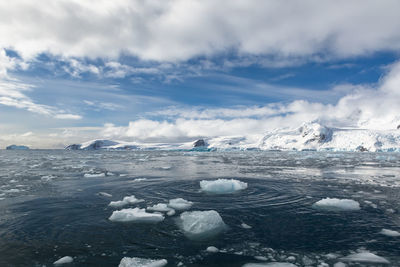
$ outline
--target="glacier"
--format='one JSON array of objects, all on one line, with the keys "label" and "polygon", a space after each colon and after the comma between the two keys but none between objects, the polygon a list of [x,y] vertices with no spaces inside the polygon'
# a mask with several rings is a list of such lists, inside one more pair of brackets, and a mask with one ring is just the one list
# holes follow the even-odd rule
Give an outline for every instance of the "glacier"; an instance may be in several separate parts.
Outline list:
[{"label": "glacier", "polygon": [[387,130],[383,130],[356,128],[344,128],[330,127],[317,122],[306,122],[292,128],[281,128],[266,132],[265,134],[253,134],[245,136],[219,136],[194,140],[196,141],[177,143],[157,143],[133,142],[106,140],[93,140],[79,144],[68,145],[65,149],[70,150],[176,150],[199,151],[217,151],[246,150],[289,151],[293,150],[298,151],[347,151],[352,152],[356,151],[363,152],[400,152],[400,129],[395,128]]}]

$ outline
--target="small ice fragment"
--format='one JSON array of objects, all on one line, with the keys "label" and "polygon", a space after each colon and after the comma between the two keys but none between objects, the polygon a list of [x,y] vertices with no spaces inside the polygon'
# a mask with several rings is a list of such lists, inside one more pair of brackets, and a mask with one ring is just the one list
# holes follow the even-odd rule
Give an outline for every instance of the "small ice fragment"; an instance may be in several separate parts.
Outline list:
[{"label": "small ice fragment", "polygon": [[314,203],[313,207],[315,208],[333,211],[353,211],[360,210],[360,206],[358,202],[350,199],[344,199],[330,198],[326,198]]},{"label": "small ice fragment", "polygon": [[214,246],[211,246],[207,247],[206,251],[208,252],[215,253],[219,252],[219,249]]},{"label": "small ice fragment", "polygon": [[68,263],[72,263],[73,262],[73,258],[69,256],[65,256],[61,258],[53,263],[55,265],[59,265]]},{"label": "small ice fragment", "polygon": [[127,209],[124,209],[116,211],[115,210],[109,218],[110,221],[119,222],[132,222],[155,223],[160,222],[164,220],[164,216],[162,214],[156,213],[148,213],[144,210],[146,209],[135,208],[131,208]]},{"label": "small ice fragment", "polygon": [[104,173],[85,173],[84,176],[86,178],[100,177],[104,177],[107,175]]},{"label": "small ice fragment", "polygon": [[158,204],[148,207],[147,206],[147,210],[153,211],[164,212],[168,212],[174,209],[171,208],[167,206],[169,205],[162,203],[158,203]]},{"label": "small ice fragment", "polygon": [[376,263],[389,264],[390,262],[386,259],[369,252],[360,252],[362,253],[357,253],[349,255],[345,257],[340,258],[341,261],[351,262],[368,263]]},{"label": "small ice fragment", "polygon": [[127,257],[123,257],[120,262],[119,267],[162,267],[168,264],[167,260],[163,259],[160,260],[148,259],[133,257],[131,258]]},{"label": "small ice fragment", "polygon": [[18,189],[8,189],[10,190],[5,190],[2,192],[9,193],[17,193],[21,191]]},{"label": "small ice fragment", "polygon": [[122,199],[124,200],[116,201],[111,201],[109,204],[109,206],[114,207],[121,207],[130,204],[135,204],[145,201],[142,199],[138,199],[133,195],[131,196],[127,196]]},{"label": "small ice fragment", "polygon": [[334,264],[333,267],[347,267],[345,266],[347,265],[342,262],[338,262]]},{"label": "small ice fragment", "polygon": [[147,178],[137,178],[133,180],[131,181],[133,182],[138,182],[147,180]]},{"label": "small ice fragment", "polygon": [[180,215],[180,220],[178,221],[178,225],[186,236],[190,239],[197,240],[202,240],[210,238],[224,231],[227,227],[218,212],[214,210],[207,211],[199,211],[185,212]]},{"label": "small ice fragment", "polygon": [[248,263],[242,266],[245,267],[296,267],[298,266],[291,263],[283,262],[272,262],[268,263]]},{"label": "small ice fragment", "polygon": [[169,202],[168,206],[176,210],[185,210],[190,209],[193,204],[193,202],[185,200],[186,199],[180,198],[175,198],[177,199],[173,199],[169,200]]},{"label": "small ice fragment", "polygon": [[242,228],[247,229],[251,229],[252,227],[251,226],[246,224],[247,223],[242,223],[241,226]]},{"label": "small ice fragment", "polygon": [[202,191],[210,193],[223,194],[232,193],[237,191],[246,189],[248,185],[245,183],[237,180],[231,179],[219,179],[217,180],[204,180],[200,181],[200,186],[202,190]]},{"label": "small ice fragment", "polygon": [[262,261],[266,261],[269,259],[267,257],[261,256],[254,256],[255,259]]},{"label": "small ice fragment", "polygon": [[176,213],[174,209],[171,209],[171,210],[167,212],[168,217],[169,216],[172,216],[176,214],[174,213]]},{"label": "small ice fragment", "polygon": [[383,229],[380,231],[380,235],[381,234],[392,237],[399,237],[400,235],[400,233],[396,231],[387,229]]},{"label": "small ice fragment", "polygon": [[112,197],[112,195],[108,193],[104,192],[99,192],[98,195],[101,196],[108,197]]}]

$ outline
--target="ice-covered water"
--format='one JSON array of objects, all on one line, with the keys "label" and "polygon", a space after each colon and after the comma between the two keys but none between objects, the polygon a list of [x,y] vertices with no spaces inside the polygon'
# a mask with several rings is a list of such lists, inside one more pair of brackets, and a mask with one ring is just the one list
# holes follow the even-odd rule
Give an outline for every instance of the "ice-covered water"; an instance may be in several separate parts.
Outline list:
[{"label": "ice-covered water", "polygon": [[[168,262],[167,266],[241,266],[252,263],[256,266],[276,266],[267,263],[278,262],[290,266],[358,266],[400,266],[400,238],[396,233],[400,232],[400,153],[272,152],[182,152],[150,151],[75,151],[52,150],[7,151],[0,151],[0,266],[50,266],[64,257],[71,257],[72,262],[61,266],[118,266],[123,258],[137,258]],[[181,198],[192,203],[185,212],[216,210],[227,227],[223,231],[208,238],[192,239],[186,236],[179,223],[180,215],[185,211],[177,209],[174,215],[169,216],[156,205],[163,202],[166,209],[170,201]],[[156,222],[124,222],[108,220],[116,210],[141,208],[144,213],[163,213],[164,220]],[[247,184],[247,188],[227,194],[209,194],[200,187],[201,180],[233,179]],[[327,198],[355,200],[361,208],[348,211],[314,208],[314,203]],[[123,200],[127,195],[143,201],[126,201],[123,206],[109,206],[110,202]],[[198,229],[197,220],[193,220],[193,229]]]}]

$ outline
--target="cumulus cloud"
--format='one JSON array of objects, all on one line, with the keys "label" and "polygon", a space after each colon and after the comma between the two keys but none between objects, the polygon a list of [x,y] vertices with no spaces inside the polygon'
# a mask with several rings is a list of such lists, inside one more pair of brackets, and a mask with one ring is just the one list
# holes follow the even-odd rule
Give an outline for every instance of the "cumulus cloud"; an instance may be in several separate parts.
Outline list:
[{"label": "cumulus cloud", "polygon": [[397,51],[400,47],[400,21],[398,17],[400,2],[395,0],[384,0],[380,1],[368,0],[363,1],[355,0],[324,1],[314,0],[297,1],[281,0],[264,1],[246,0],[224,1],[202,0],[143,1],[135,0],[96,1],[82,0],[41,1],[40,5],[32,1],[14,0],[0,3],[0,35],[8,37],[0,39],[0,47],[16,50],[24,59],[32,58],[43,52],[66,57],[117,58],[124,52],[144,60],[169,61],[179,61],[186,60],[199,56],[211,56],[221,53],[229,53],[233,51],[242,56],[265,55],[268,62],[276,58],[276,62],[311,60],[320,60],[324,58],[357,56],[380,51],[393,50]]},{"label": "cumulus cloud", "polygon": [[400,122],[400,67],[400,62],[390,66],[387,73],[376,87],[344,85],[335,90],[345,90],[349,92],[335,104],[314,103],[303,100],[297,100],[287,104],[272,104],[261,107],[211,108],[175,108],[154,113],[152,115],[164,115],[164,120],[157,120],[142,119],[130,122],[128,126],[116,126],[112,124],[105,124],[101,135],[112,138],[156,141],[175,140],[187,140],[199,137],[207,137],[241,135],[260,135],[268,131],[285,127],[295,128],[304,122],[313,121],[318,121],[330,127],[343,127],[382,130],[396,129]]}]

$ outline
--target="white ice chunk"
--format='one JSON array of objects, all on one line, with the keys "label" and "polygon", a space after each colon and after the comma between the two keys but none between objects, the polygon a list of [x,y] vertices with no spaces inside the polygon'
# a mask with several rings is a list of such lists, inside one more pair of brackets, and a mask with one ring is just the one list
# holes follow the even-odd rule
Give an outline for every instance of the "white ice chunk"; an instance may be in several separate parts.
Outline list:
[{"label": "white ice chunk", "polygon": [[135,204],[145,201],[142,199],[138,199],[133,195],[131,196],[127,196],[122,199],[124,200],[116,201],[111,201],[109,204],[109,206],[114,207],[121,207],[130,204]]},{"label": "white ice chunk", "polygon": [[344,199],[330,198],[326,198],[316,202],[313,206],[316,208],[334,211],[353,211],[360,210],[360,206],[358,202],[350,199]]},{"label": "white ice chunk", "polygon": [[211,246],[207,247],[206,251],[208,252],[215,253],[219,252],[219,249],[214,246]]},{"label": "white ice chunk", "polygon": [[150,223],[154,223],[159,222],[164,220],[164,216],[162,214],[154,213],[148,213],[144,210],[146,209],[134,208],[131,208],[127,209],[123,209],[118,211],[114,211],[110,217],[109,218],[110,221],[119,222],[137,222]]},{"label": "white ice chunk", "polygon": [[193,204],[193,202],[185,200],[186,199],[180,198],[175,198],[177,199],[173,199],[169,200],[169,202],[168,206],[176,210],[185,210],[190,209]]},{"label": "white ice chunk", "polygon": [[248,185],[245,183],[237,180],[231,179],[219,179],[217,180],[204,180],[200,181],[200,186],[202,190],[202,191],[210,193],[223,194],[232,193],[237,191],[246,189]]},{"label": "white ice chunk", "polygon": [[389,264],[390,262],[386,259],[369,252],[360,252],[362,253],[357,253],[349,255],[345,257],[340,258],[341,261],[350,262],[369,263],[376,263]]},{"label": "white ice chunk", "polygon": [[224,231],[227,227],[218,212],[214,210],[210,210],[208,211],[199,211],[185,212],[180,215],[180,220],[178,221],[178,225],[186,236],[190,239],[198,240],[202,240],[207,239],[216,235]]},{"label": "white ice chunk", "polygon": [[98,195],[101,196],[108,197],[112,197],[112,195],[108,193],[104,192],[99,192]]},{"label": "white ice chunk", "polygon": [[127,257],[123,257],[120,262],[119,267],[162,267],[168,264],[167,260],[163,259],[160,260],[148,259],[133,257],[131,258]]},{"label": "white ice chunk", "polygon": [[162,203],[158,203],[158,204],[148,207],[147,206],[147,210],[154,211],[162,212],[166,212],[168,216],[171,216],[175,214],[175,210],[167,206],[169,205]]},{"label": "white ice chunk", "polygon": [[342,262],[338,262],[334,264],[333,267],[347,267],[345,266],[347,265]]},{"label": "white ice chunk", "polygon": [[61,258],[53,263],[55,265],[59,265],[68,263],[72,263],[73,262],[73,258],[69,256],[65,256]]},{"label": "white ice chunk", "polygon": [[396,231],[387,229],[382,229],[380,233],[387,236],[394,237],[399,237],[400,235],[400,233]]},{"label": "white ice chunk", "polygon": [[248,263],[242,266],[245,267],[296,267],[298,266],[291,263],[283,262],[272,262],[268,263]]},{"label": "white ice chunk", "polygon": [[85,172],[84,177],[87,178],[101,177],[105,177],[107,175],[104,173],[86,173]]},{"label": "white ice chunk", "polygon": [[242,223],[241,226],[242,228],[246,229],[250,229],[253,228],[249,225],[245,223]]}]

